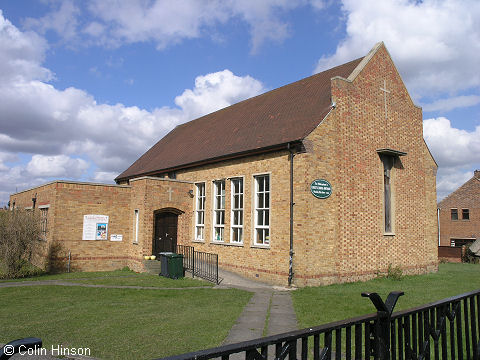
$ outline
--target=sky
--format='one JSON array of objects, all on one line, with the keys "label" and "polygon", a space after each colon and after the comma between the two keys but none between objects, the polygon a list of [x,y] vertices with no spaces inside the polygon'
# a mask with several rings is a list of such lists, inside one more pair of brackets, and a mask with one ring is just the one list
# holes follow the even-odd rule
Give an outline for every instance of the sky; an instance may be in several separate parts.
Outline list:
[{"label": "sky", "polygon": [[155,143],[177,125],[245,99],[365,55],[379,40],[385,43],[415,103],[423,108],[424,137],[439,167],[437,175],[437,192],[439,201],[474,175],[472,171],[480,166],[480,0],[431,0],[419,1],[397,0],[127,0],[0,0],[0,206],[6,205],[10,194],[57,179],[109,183]]}]

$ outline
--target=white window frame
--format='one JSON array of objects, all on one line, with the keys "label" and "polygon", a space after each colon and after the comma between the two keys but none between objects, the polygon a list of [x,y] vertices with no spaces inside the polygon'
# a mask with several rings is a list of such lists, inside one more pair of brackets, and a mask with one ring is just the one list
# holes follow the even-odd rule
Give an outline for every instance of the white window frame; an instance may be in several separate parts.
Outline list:
[{"label": "white window frame", "polygon": [[[223,179],[221,180],[214,180],[213,185],[214,190],[213,193],[213,229],[212,236],[213,242],[224,242],[225,235],[224,231],[225,225],[225,180]],[[216,206],[218,205],[218,198],[220,201],[220,207]],[[223,223],[217,220],[223,220]]]},{"label": "white window frame", "polygon": [[136,244],[138,244],[139,225],[139,209],[135,209],[134,212],[134,218],[135,226],[134,235],[134,239],[133,243]]},{"label": "white window frame", "polygon": [[[205,241],[205,215],[206,193],[206,189],[205,182],[200,182],[195,184],[196,193],[195,210],[195,228],[194,237],[196,241]],[[203,214],[202,218],[203,222],[199,222],[199,214]],[[199,230],[201,230],[201,237],[199,237]],[[203,189],[203,195],[200,189],[201,186]],[[203,208],[200,206],[203,202]]]},{"label": "white window frame", "polygon": [[[236,244],[243,244],[244,232],[244,189],[245,183],[243,177],[236,177],[230,179],[231,185],[231,219],[230,242]],[[237,212],[241,215],[237,218],[239,219],[239,224],[235,224],[235,212]],[[240,241],[233,240],[237,237],[234,236],[235,231],[238,231],[240,235]],[[235,182],[239,182],[240,184],[239,192],[236,192],[235,187]],[[235,207],[235,198],[237,195],[239,198],[239,207]]]},{"label": "white window frame", "polygon": [[[270,246],[270,231],[271,199],[270,195],[271,191],[271,176],[268,172],[267,174],[262,174],[254,175],[254,241],[254,245],[265,246]],[[260,192],[260,185],[259,181],[261,178],[263,182],[265,178],[268,178],[268,191],[265,187],[265,181],[264,184],[264,190]],[[262,239],[259,241],[258,234],[259,229],[262,233]],[[262,214],[262,224],[259,225],[259,214]],[[260,195],[263,195],[263,203],[261,204],[259,203]],[[268,216],[265,216],[267,210],[268,212]],[[264,200],[268,198],[267,202]],[[258,205],[262,205],[261,207]]]}]

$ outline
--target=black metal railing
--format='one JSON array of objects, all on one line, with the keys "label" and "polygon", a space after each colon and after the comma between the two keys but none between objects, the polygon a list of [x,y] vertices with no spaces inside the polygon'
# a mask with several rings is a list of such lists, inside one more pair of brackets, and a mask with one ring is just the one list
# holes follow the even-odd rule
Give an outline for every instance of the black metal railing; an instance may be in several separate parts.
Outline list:
[{"label": "black metal railing", "polygon": [[192,271],[194,267],[194,248],[193,246],[183,245],[177,245],[176,253],[184,255],[183,256],[183,266],[185,270]]},{"label": "black metal railing", "polygon": [[379,359],[383,360],[456,359],[479,360],[480,289],[479,290],[415,308],[391,314],[397,300],[404,292],[391,292],[384,303],[377,293],[365,293],[361,295],[369,298],[377,309],[377,313],[277,335],[166,358],[170,360],[205,359],[219,358],[227,360],[231,357],[236,359],[240,357],[249,360],[286,359],[292,360],[297,358],[318,360],[329,359]]},{"label": "black metal railing", "polygon": [[194,250],[194,264],[192,276],[197,276],[202,278],[213,282],[219,285],[218,264],[218,254],[203,252],[198,251]]},{"label": "black metal railing", "polygon": [[177,253],[183,254],[183,263],[184,269],[192,272],[192,276],[195,277],[196,276],[215,283],[219,284],[220,281],[218,267],[218,254],[196,251],[193,246],[181,245],[177,245]]}]

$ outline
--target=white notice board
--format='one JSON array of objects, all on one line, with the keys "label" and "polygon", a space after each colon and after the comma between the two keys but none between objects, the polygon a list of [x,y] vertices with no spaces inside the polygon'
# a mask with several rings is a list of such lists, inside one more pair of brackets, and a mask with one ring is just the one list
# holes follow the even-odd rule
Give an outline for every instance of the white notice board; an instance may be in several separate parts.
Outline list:
[{"label": "white notice board", "polygon": [[105,215],[100,215],[90,214],[88,215],[84,215],[83,226],[83,231],[82,240],[108,240],[108,225],[109,217]]}]

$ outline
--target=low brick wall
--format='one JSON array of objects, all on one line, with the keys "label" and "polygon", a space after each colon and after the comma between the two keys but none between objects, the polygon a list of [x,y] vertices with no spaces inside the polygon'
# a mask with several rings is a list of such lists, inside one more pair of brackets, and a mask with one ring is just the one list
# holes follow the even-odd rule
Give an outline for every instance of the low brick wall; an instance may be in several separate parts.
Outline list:
[{"label": "low brick wall", "polygon": [[438,256],[439,260],[445,260],[449,262],[455,262],[459,263],[462,262],[462,252],[463,248],[462,247],[440,246],[438,248]]}]

